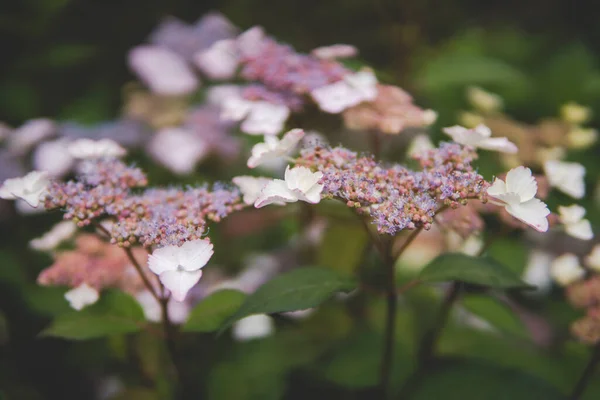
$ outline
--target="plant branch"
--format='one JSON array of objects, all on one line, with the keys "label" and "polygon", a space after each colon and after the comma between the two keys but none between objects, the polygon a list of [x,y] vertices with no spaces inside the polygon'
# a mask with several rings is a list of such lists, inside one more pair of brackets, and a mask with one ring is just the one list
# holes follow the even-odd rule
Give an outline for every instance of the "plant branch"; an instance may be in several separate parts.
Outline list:
[{"label": "plant branch", "polygon": [[589,383],[592,378],[597,367],[600,362],[600,341],[594,347],[590,358],[588,362],[574,388],[569,398],[571,400],[579,400],[584,393]]},{"label": "plant branch", "polygon": [[398,295],[396,291],[395,278],[395,260],[391,253],[391,246],[389,246],[388,251],[383,257],[386,270],[387,289],[386,300],[386,307],[385,328],[383,350],[380,371],[380,380],[381,398],[386,399],[389,395],[389,383],[392,369],[394,348],[395,324],[395,318],[397,310],[397,299]]},{"label": "plant branch", "polygon": [[143,282],[146,287],[150,292],[155,299],[160,302],[161,298],[156,291],[154,286],[153,286],[144,272],[141,266],[134,256],[130,248],[126,247],[124,250],[132,264],[138,273]]}]

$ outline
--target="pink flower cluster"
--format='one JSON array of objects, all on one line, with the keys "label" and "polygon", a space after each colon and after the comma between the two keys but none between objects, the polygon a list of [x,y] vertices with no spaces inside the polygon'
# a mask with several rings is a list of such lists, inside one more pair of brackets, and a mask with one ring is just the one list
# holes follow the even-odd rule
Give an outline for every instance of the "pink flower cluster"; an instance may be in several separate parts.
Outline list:
[{"label": "pink flower cluster", "polygon": [[418,158],[422,171],[413,171],[399,164],[385,165],[377,162],[371,157],[359,157],[356,153],[341,147],[331,148],[314,147],[303,151],[297,161],[298,165],[305,165],[322,172],[323,195],[345,201],[349,207],[357,208],[359,212],[370,215],[379,232],[393,235],[405,229],[430,228],[435,214],[443,207],[457,208],[466,204],[468,199],[476,198],[487,201],[486,190],[489,185],[484,178],[473,170],[471,163],[477,156],[474,149],[451,143],[442,143],[440,147],[420,154]]},{"label": "pink flower cluster", "polygon": [[128,247],[135,243],[140,243],[145,247],[156,246],[180,245],[187,241],[199,239],[204,235],[207,220],[218,221],[234,211],[244,207],[238,190],[215,184],[212,190],[205,186],[197,187],[162,189],[148,189],[140,193],[134,193],[130,189],[147,185],[146,177],[140,169],[128,166],[116,159],[103,159],[95,161],[85,161],[81,167],[82,173],[78,180],[65,182],[54,181],[50,183],[45,200],[45,209],[63,209],[65,219],[73,219],[80,226],[85,226],[102,217],[109,217],[112,221],[110,229],[111,241],[123,247]]}]

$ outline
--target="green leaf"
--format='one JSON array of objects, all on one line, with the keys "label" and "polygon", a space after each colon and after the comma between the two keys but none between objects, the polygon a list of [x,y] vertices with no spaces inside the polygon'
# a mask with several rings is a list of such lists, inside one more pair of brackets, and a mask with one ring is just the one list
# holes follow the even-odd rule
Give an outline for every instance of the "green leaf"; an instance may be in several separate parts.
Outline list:
[{"label": "green leaf", "polygon": [[328,226],[318,252],[317,259],[319,265],[325,265],[340,272],[353,273],[360,263],[367,244],[369,239],[368,234],[362,225],[351,222],[334,222]]},{"label": "green leaf", "polygon": [[53,320],[50,326],[41,332],[39,336],[50,336],[73,340],[83,340],[102,337],[110,335],[130,333],[138,331],[143,327],[145,320],[143,311],[138,303],[130,296],[124,293],[116,291],[112,291],[102,295],[99,302],[80,311],[64,314]]},{"label": "green leaf", "polygon": [[529,289],[533,287],[526,284],[513,272],[509,269],[491,258],[481,257],[473,257],[458,253],[445,253],[435,259],[423,269],[419,275],[418,279],[424,282],[433,282],[458,281],[485,286],[498,289]]},{"label": "green leaf", "polygon": [[229,289],[224,289],[211,294],[195,306],[182,330],[188,332],[207,332],[216,331],[224,323],[226,319],[232,316],[239,308],[244,301],[246,295],[240,291]]},{"label": "green leaf", "polygon": [[467,310],[486,321],[496,328],[502,331],[516,336],[522,338],[527,338],[529,335],[527,330],[520,318],[505,305],[493,297],[481,295],[467,295],[462,299],[461,303]]},{"label": "green leaf", "polygon": [[520,371],[501,367],[487,363],[465,359],[451,360],[447,359],[436,368],[428,370],[426,377],[409,399],[414,400],[442,399],[447,400],[479,399],[494,400],[562,400],[566,398],[555,388],[550,383]]},{"label": "green leaf", "polygon": [[286,312],[307,309],[317,306],[332,296],[335,292],[349,292],[357,286],[352,278],[340,274],[333,270],[315,267],[304,267],[280,275],[261,286],[257,291],[250,295],[235,314],[226,321],[221,328],[221,332],[241,318],[255,314]]}]

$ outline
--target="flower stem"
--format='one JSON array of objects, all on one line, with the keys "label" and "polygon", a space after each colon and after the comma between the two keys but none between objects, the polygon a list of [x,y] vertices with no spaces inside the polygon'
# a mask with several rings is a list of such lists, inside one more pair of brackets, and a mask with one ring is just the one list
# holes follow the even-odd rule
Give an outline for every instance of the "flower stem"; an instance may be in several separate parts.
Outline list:
[{"label": "flower stem", "polygon": [[380,382],[381,398],[386,399],[389,395],[389,385],[393,361],[395,328],[395,318],[397,310],[397,296],[395,281],[395,261],[390,252],[385,257],[386,278],[388,286],[386,297],[386,308],[385,327],[383,349],[380,371]]},{"label": "flower stem", "polygon": [[600,362],[600,341],[594,347],[590,358],[583,372],[575,386],[569,398],[571,400],[579,400],[584,393],[597,367]]}]

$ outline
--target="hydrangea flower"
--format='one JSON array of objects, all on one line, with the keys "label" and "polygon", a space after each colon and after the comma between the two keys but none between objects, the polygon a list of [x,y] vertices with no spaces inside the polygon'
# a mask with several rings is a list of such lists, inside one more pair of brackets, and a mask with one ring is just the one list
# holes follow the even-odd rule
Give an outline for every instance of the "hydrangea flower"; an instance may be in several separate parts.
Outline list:
[{"label": "hydrangea flower", "polygon": [[370,70],[366,70],[344,76],[343,80],[311,90],[311,95],[313,99],[323,111],[334,114],[339,113],[350,107],[354,106],[364,101],[373,101],[377,96],[377,80],[374,74]]},{"label": "hydrangea flower", "polygon": [[551,265],[551,276],[560,286],[567,286],[582,279],[585,275],[585,271],[580,264],[576,255],[569,253],[561,255],[554,260]]},{"label": "hydrangea flower", "polygon": [[252,150],[252,154],[247,163],[248,168],[254,168],[263,163],[280,157],[285,155],[295,147],[300,142],[304,135],[304,131],[301,129],[294,129],[287,132],[280,141],[276,136],[265,136],[264,143],[259,143],[253,146]]},{"label": "hydrangea flower", "polygon": [[148,258],[148,266],[152,272],[159,276],[160,280],[165,287],[170,290],[174,299],[183,302],[189,290],[198,282],[202,275],[202,269],[207,263],[213,254],[213,246],[208,239],[199,239],[197,240],[189,241],[180,246],[173,245],[160,248],[154,251]]},{"label": "hydrangea flower", "polygon": [[270,182],[273,180],[266,177],[240,176],[232,178],[232,182],[237,186],[238,186],[243,196],[243,200],[245,204],[250,205],[254,204],[259,197],[263,188]]},{"label": "hydrangea flower", "polygon": [[74,161],[67,148],[67,140],[63,139],[56,140],[46,141],[38,145],[35,149],[32,156],[33,169],[47,171],[51,177],[60,177],[65,175],[72,167]]},{"label": "hydrangea flower", "polygon": [[22,199],[28,203],[32,207],[37,208],[43,196],[46,192],[49,184],[48,173],[44,171],[32,171],[23,177],[8,179],[0,186],[0,198],[8,200]]},{"label": "hydrangea flower", "polygon": [[481,124],[472,129],[469,129],[458,125],[445,128],[442,130],[456,142],[463,145],[467,145],[478,148],[506,153],[515,153],[519,150],[516,145],[508,140],[506,137],[496,138],[491,138],[491,130],[486,126]]},{"label": "hydrangea flower", "polygon": [[86,138],[82,138],[74,141],[68,145],[68,151],[71,157],[78,159],[95,159],[107,157],[108,158],[118,158],[123,156],[126,154],[126,150],[113,140],[109,139],[94,140]]},{"label": "hydrangea flower", "polygon": [[564,224],[566,233],[573,237],[584,240],[589,240],[593,238],[593,232],[589,220],[582,218],[585,216],[586,210],[582,207],[576,204],[569,206],[559,206],[558,208],[560,221]]},{"label": "hydrangea flower", "polygon": [[232,330],[232,334],[235,340],[240,341],[246,341],[256,339],[258,339],[269,336],[274,332],[274,324],[272,318],[264,314],[257,314],[241,319],[234,324]]},{"label": "hydrangea flower", "polygon": [[222,80],[231,79],[235,76],[239,63],[239,58],[236,41],[232,39],[224,39],[216,42],[209,48],[194,55],[194,63],[208,78],[215,80]]},{"label": "hydrangea flower", "polygon": [[585,172],[585,168],[581,164],[574,162],[565,162],[554,160],[544,162],[544,170],[549,182],[551,186],[574,198],[579,199],[583,198],[585,194],[585,184],[584,180]]},{"label": "hydrangea flower", "polygon": [[273,104],[266,101],[250,101],[237,96],[232,97],[224,100],[222,105],[223,109],[221,116],[224,120],[243,121],[241,125],[241,130],[246,133],[253,135],[275,135],[282,131],[285,123],[290,114],[290,110],[287,106],[279,104]]},{"label": "hydrangea flower", "polygon": [[496,178],[493,184],[487,190],[487,194],[496,201],[499,205],[503,205],[509,214],[539,231],[544,232],[548,230],[548,222],[547,217],[550,213],[545,203],[535,197],[537,190],[537,183],[530,170],[531,169],[520,166],[509,171],[506,177],[506,181]]},{"label": "hydrangea flower", "polygon": [[146,45],[144,46],[139,46],[131,50],[129,54],[129,66],[152,91],[156,94],[170,96],[185,95],[195,91],[199,84],[199,80],[181,57],[173,51],[157,46]]},{"label": "hydrangea flower", "polygon": [[94,304],[99,298],[99,292],[94,288],[90,286],[85,282],[77,287],[65,293],[64,297],[69,303],[72,308],[79,311],[86,307],[86,306]]},{"label": "hydrangea flower", "polygon": [[148,152],[150,156],[173,172],[180,175],[188,174],[194,171],[196,164],[204,158],[209,152],[209,145],[201,138],[196,135],[188,129],[181,127],[170,127],[162,129],[154,135],[148,146]]},{"label": "hydrangea flower", "polygon": [[322,172],[313,172],[308,168],[300,166],[292,168],[288,166],[285,172],[285,180],[275,179],[268,183],[262,190],[261,194],[254,204],[257,209],[273,203],[280,202],[290,202],[303,201],[314,204],[319,203],[324,186],[318,182],[323,176]]}]

